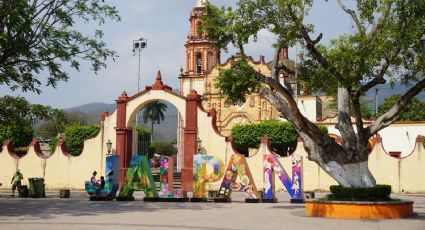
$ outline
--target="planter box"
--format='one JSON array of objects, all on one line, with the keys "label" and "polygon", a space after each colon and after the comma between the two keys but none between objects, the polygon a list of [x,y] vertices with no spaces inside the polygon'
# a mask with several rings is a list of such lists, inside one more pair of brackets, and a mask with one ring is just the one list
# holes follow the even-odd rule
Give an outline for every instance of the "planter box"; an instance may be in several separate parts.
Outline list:
[{"label": "planter box", "polygon": [[409,217],[413,215],[413,201],[402,201],[380,202],[361,202],[339,201],[305,201],[307,215],[313,217],[341,218],[352,219],[387,219],[404,218]]}]

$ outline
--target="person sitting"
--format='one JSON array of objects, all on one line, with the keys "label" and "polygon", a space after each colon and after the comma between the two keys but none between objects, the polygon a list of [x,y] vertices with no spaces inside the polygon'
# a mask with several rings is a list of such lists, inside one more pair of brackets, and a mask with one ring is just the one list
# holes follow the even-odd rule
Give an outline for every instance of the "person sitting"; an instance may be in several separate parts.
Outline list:
[{"label": "person sitting", "polygon": [[102,177],[101,175],[100,180],[98,185],[100,186],[96,189],[96,197],[99,197],[101,192],[101,190],[105,188],[105,181],[103,175]]},{"label": "person sitting", "polygon": [[12,195],[10,196],[14,196],[15,195],[15,191],[17,188],[18,192],[19,192],[21,185],[21,180],[23,179],[23,175],[20,171],[18,168],[12,178],[11,182],[12,186]]},{"label": "person sitting", "polygon": [[98,185],[98,181],[96,179],[97,172],[95,171],[94,171],[90,180],[93,186],[97,186]]}]

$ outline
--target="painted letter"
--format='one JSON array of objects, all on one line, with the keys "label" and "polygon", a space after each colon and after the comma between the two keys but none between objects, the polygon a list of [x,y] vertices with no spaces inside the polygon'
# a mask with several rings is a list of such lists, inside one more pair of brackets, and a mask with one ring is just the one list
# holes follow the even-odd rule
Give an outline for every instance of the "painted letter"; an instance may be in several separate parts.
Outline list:
[{"label": "painted letter", "polygon": [[131,198],[133,195],[134,189],[141,189],[145,192],[145,197],[158,197],[158,192],[157,194],[156,188],[148,162],[146,156],[133,155],[130,166],[127,170],[124,182],[120,190],[119,197]]},{"label": "painted letter", "polygon": [[258,199],[259,195],[253,179],[248,165],[244,156],[239,154],[233,154],[227,167],[219,192],[219,198],[230,198],[232,191],[244,191],[248,199]]},{"label": "painted letter", "polygon": [[[205,155],[194,155],[193,176],[193,198],[205,198],[205,186],[207,182],[215,182],[220,180],[223,175],[224,169],[224,163],[218,158],[213,156]],[[213,166],[213,172],[206,176],[206,165],[209,164]]]}]

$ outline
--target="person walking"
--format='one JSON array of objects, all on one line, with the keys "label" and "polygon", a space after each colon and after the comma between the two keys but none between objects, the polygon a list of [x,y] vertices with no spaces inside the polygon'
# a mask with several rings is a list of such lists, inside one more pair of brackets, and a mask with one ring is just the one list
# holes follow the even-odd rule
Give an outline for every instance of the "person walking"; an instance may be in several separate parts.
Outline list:
[{"label": "person walking", "polygon": [[20,171],[18,168],[12,178],[11,182],[12,186],[12,195],[10,196],[14,196],[15,194],[15,190],[19,190],[17,191],[19,192],[21,185],[21,180],[23,179],[23,175]]}]

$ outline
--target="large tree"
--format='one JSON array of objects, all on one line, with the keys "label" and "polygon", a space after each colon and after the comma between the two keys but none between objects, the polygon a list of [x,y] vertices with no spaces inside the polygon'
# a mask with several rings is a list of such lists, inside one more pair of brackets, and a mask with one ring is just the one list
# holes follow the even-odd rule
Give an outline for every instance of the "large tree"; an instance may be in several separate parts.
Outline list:
[{"label": "large tree", "polygon": [[104,0],[80,0],[76,1],[64,0],[0,0],[0,85],[7,85],[13,90],[31,91],[40,93],[41,83],[55,87],[58,81],[66,81],[69,77],[63,65],[68,65],[72,68],[79,70],[81,60],[91,63],[91,69],[96,72],[102,68],[106,67],[106,59],[116,57],[115,52],[107,48],[102,39],[102,30],[95,30],[92,36],[78,31],[77,23],[83,26],[83,23],[96,22],[101,26],[107,19],[120,20],[116,8],[106,4]]},{"label": "large tree", "polygon": [[[425,31],[425,1],[391,0],[356,0],[347,5],[341,0],[337,0],[341,10],[351,18],[354,29],[350,32],[335,38],[328,44],[321,43],[322,33],[315,31],[319,35],[313,37],[314,25],[308,24],[304,20],[313,6],[314,0],[239,0],[235,8],[217,8],[209,4],[208,14],[205,18],[204,27],[211,38],[218,42],[219,47],[226,47],[230,42],[240,49],[243,56],[243,46],[249,41],[247,37],[255,36],[262,29],[267,30],[276,35],[275,49],[271,76],[266,76],[253,70],[242,55],[238,64],[231,68],[230,72],[222,72],[217,84],[230,102],[239,103],[246,101],[244,95],[259,90],[260,95],[276,107],[282,117],[290,122],[302,138],[309,159],[315,162],[341,185],[345,187],[367,187],[374,186],[376,182],[368,167],[368,154],[367,143],[371,137],[395,121],[414,97],[425,88],[425,79],[423,73],[425,69],[424,55],[419,41]],[[294,74],[280,59],[281,49],[295,45],[302,46],[301,63],[304,81],[313,90],[337,95],[338,122],[336,126],[342,136],[342,143],[338,144],[321,131],[314,123],[302,115],[291,92],[279,83],[279,76],[282,71]],[[411,87],[393,106],[369,125],[363,123],[360,99],[367,91],[380,84],[397,79]],[[231,74],[232,71],[239,74]]]}]

